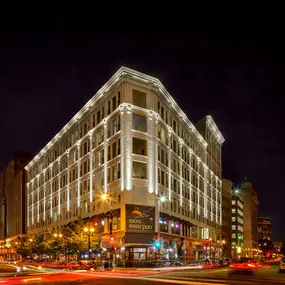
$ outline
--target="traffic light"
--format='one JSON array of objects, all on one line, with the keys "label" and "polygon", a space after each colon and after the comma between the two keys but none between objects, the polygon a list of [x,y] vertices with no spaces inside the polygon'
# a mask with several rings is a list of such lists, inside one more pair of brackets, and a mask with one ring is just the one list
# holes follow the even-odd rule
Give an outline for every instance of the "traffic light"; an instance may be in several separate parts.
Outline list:
[{"label": "traffic light", "polygon": [[238,239],[241,240],[242,238],[242,236],[240,235],[238,235]]},{"label": "traffic light", "polygon": [[154,246],[158,249],[161,247],[162,243],[160,241],[156,241],[154,244]]},{"label": "traffic light", "polygon": [[111,242],[112,241],[114,241],[114,236],[112,234],[110,237]]},{"label": "traffic light", "polygon": [[98,224],[97,220],[94,224],[96,227]]}]

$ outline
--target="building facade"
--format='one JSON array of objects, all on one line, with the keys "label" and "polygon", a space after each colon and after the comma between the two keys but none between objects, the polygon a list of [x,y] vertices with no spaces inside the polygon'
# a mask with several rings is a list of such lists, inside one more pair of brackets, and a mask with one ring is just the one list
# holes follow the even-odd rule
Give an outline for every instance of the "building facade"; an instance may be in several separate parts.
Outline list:
[{"label": "building facade", "polygon": [[272,219],[269,217],[258,217],[257,222],[257,229],[258,241],[263,240],[272,240]]},{"label": "building facade", "polygon": [[222,238],[225,242],[224,247],[224,256],[229,257],[231,256],[232,246],[232,192],[233,182],[227,179],[222,178]]},{"label": "building facade", "polygon": [[[30,235],[58,231],[64,226],[80,217],[92,222],[96,220],[101,227],[102,239],[109,233],[112,225],[112,233],[118,248],[124,247],[128,259],[142,259],[151,258],[152,254],[150,246],[156,236],[163,237],[165,251],[178,253],[178,245],[183,243],[183,254],[190,258],[197,258],[207,250],[203,246],[203,242],[211,238],[214,245],[221,235],[221,187],[221,149],[224,139],[210,115],[205,118],[202,134],[195,128],[164,87],[157,79],[122,66],[114,75],[26,167],[28,173],[27,192],[27,214],[28,230]],[[104,194],[110,198],[106,204],[102,198]]]},{"label": "building facade", "polygon": [[5,174],[6,173],[2,172],[0,174],[0,240],[5,240],[7,234],[6,231],[6,199],[5,180]]},{"label": "building facade", "polygon": [[232,223],[232,254],[233,256],[237,256],[242,254],[244,249],[244,209],[243,198],[240,190],[238,189],[233,189],[232,192]]},{"label": "building facade", "polygon": [[244,209],[244,247],[250,252],[253,256],[258,249],[257,221],[259,200],[258,202],[258,200],[257,193],[253,187],[252,188],[252,183],[248,180],[244,180],[241,185],[241,191],[243,199]]},{"label": "building facade", "polygon": [[27,217],[26,219],[26,172],[24,168],[31,159],[32,155],[25,152],[15,152],[6,170],[2,174],[2,181],[3,181],[1,194],[3,198],[3,201],[1,205],[1,230],[2,230],[0,243],[1,249],[1,255],[5,255],[9,258],[15,258],[14,245],[18,236],[26,235],[27,231],[26,226]]},{"label": "building facade", "polygon": [[283,249],[283,242],[281,241],[277,242],[272,242],[273,246],[273,252],[278,255],[284,254]]}]

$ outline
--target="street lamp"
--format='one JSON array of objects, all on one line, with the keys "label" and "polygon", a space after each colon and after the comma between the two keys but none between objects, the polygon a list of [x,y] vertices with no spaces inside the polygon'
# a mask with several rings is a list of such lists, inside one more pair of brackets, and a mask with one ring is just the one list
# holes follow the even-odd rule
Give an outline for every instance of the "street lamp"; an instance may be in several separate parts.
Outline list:
[{"label": "street lamp", "polygon": [[[61,233],[57,234],[59,233],[54,233],[53,236],[55,239],[59,239],[63,238],[63,235]],[[57,252],[55,255],[55,258],[59,260],[60,256],[60,253],[58,253],[58,259],[57,256]]]},{"label": "street lamp", "polygon": [[109,194],[105,193],[101,195],[101,199],[105,201],[108,199],[108,195]]},{"label": "street lamp", "polygon": [[84,231],[88,236],[88,260],[90,260],[90,256],[91,244],[91,236],[95,231],[96,230],[92,227],[84,227]]}]

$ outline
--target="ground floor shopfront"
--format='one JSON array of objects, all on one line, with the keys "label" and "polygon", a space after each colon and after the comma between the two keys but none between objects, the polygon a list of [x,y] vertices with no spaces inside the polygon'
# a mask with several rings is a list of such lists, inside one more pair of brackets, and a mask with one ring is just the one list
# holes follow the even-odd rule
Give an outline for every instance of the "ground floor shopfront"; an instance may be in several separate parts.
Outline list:
[{"label": "ground floor shopfront", "polygon": [[218,233],[212,235],[216,239],[202,239],[203,228],[193,224],[189,221],[184,220],[161,213],[159,219],[155,219],[155,208],[142,205],[126,205],[124,209],[113,210],[111,216],[105,218],[104,225],[104,232],[101,236],[101,247],[103,250],[102,258],[118,260],[131,264],[140,263],[158,259],[171,260],[178,260],[185,262],[198,260],[206,258],[217,259],[223,257],[222,248],[217,241]]}]

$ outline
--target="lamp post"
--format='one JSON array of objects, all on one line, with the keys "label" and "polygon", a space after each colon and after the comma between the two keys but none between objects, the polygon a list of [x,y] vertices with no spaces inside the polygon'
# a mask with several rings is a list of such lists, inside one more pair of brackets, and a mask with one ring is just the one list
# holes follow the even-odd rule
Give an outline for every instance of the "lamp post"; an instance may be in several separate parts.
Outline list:
[{"label": "lamp post", "polygon": [[160,216],[160,203],[163,203],[167,201],[166,197],[157,195],[156,197],[157,205],[157,224],[158,222],[157,226],[158,226],[157,231],[157,235],[159,242],[160,240],[160,222],[159,224]]},{"label": "lamp post", "polygon": [[223,256],[225,256],[225,248],[226,240],[222,240],[222,246]]},{"label": "lamp post", "polygon": [[108,205],[110,209],[110,215],[108,221],[109,221],[109,225],[110,239],[112,236],[112,228],[113,230],[112,221],[112,212],[111,203],[111,199],[110,195],[109,195],[106,193],[105,193],[101,195],[101,200],[108,204]]},{"label": "lamp post", "polygon": [[96,230],[92,227],[84,227],[84,231],[88,236],[88,260],[90,260],[90,256],[91,244],[91,236],[95,231]]},{"label": "lamp post", "polygon": [[[59,239],[63,238],[63,235],[61,233],[57,234],[59,233],[54,233],[53,236],[55,239]],[[58,261],[59,259],[59,253],[58,255]],[[56,258],[57,260],[57,255]],[[30,241],[31,241],[31,240],[30,239]]]},{"label": "lamp post", "polygon": [[[108,211],[110,212],[108,219],[109,223],[109,233],[110,241],[114,241],[114,238],[112,234],[113,227],[112,222],[113,222],[112,218],[112,199],[110,191],[109,194],[105,193],[100,196],[102,197],[100,197],[103,202],[107,203],[108,207]],[[115,249],[113,245],[112,246],[112,250],[113,248],[112,255],[112,259],[109,259],[115,261]],[[112,264],[108,265],[111,266],[111,265]]]},{"label": "lamp post", "polygon": [[211,259],[211,248],[212,242],[212,238],[209,238],[209,248],[210,246],[209,253],[209,259]]}]

